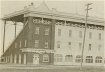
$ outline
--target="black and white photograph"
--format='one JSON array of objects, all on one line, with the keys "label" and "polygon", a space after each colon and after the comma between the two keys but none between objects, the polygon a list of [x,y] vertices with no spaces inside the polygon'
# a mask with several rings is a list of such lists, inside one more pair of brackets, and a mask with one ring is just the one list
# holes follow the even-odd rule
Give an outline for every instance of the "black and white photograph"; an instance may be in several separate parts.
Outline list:
[{"label": "black and white photograph", "polygon": [[105,20],[105,0],[0,0],[0,72],[105,72]]}]

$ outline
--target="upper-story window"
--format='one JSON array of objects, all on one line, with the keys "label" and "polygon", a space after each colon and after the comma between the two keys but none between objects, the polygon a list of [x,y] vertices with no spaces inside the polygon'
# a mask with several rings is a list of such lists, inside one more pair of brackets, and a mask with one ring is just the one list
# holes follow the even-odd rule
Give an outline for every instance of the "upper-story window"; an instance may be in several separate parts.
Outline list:
[{"label": "upper-story window", "polygon": [[101,40],[101,33],[99,33],[99,40]]},{"label": "upper-story window", "polygon": [[60,43],[62,42],[58,41],[57,44],[57,48],[60,48],[61,47]]},{"label": "upper-story window", "polygon": [[21,39],[20,41],[20,49],[21,47]]},{"label": "upper-story window", "polygon": [[45,35],[49,35],[49,28],[45,28]]},{"label": "upper-story window", "polygon": [[27,45],[27,40],[25,40],[24,45],[25,48]]},{"label": "upper-story window", "polygon": [[82,47],[82,43],[79,43],[79,49],[80,51]]},{"label": "upper-story window", "polygon": [[61,29],[58,29],[58,36],[61,36]]},{"label": "upper-story window", "polygon": [[68,45],[70,49],[71,47],[71,42],[68,42]]},{"label": "upper-story window", "polygon": [[69,37],[73,36],[72,35],[72,30],[69,30]]},{"label": "upper-story window", "polygon": [[37,27],[35,29],[35,34],[39,34],[39,29],[41,28]]},{"label": "upper-story window", "polygon": [[39,44],[39,40],[35,40],[35,48],[37,48]]},{"label": "upper-story window", "polygon": [[89,45],[89,51],[91,51],[91,49],[92,45],[90,43]]},{"label": "upper-story window", "polygon": [[48,42],[45,42],[45,48],[48,48]]},{"label": "upper-story window", "polygon": [[82,31],[79,31],[79,37],[82,38]]},{"label": "upper-story window", "polygon": [[89,39],[93,38],[92,37],[92,32],[89,32]]}]

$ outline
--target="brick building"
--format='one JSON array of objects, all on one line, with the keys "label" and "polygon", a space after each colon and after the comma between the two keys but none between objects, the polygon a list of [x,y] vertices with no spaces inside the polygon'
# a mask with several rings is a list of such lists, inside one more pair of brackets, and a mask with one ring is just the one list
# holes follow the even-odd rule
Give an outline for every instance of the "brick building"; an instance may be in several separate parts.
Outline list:
[{"label": "brick building", "polygon": [[[28,7],[24,7],[24,9],[7,15],[3,18],[2,18],[5,22],[6,25],[6,21],[13,21],[16,23],[20,22],[23,23],[24,26],[22,30],[16,38],[4,53],[2,56],[4,59],[6,63],[25,64],[45,64],[64,65],[80,65],[82,60],[81,59],[82,50],[83,42],[83,38],[85,26],[85,16],[74,14],[72,14],[60,12],[53,8],[51,11],[44,2],[40,5],[40,6],[36,8],[33,3],[29,6]],[[83,63],[85,65],[103,65],[104,61],[104,20],[102,19],[92,17],[88,17],[88,21],[87,28],[85,46],[84,50]]]}]

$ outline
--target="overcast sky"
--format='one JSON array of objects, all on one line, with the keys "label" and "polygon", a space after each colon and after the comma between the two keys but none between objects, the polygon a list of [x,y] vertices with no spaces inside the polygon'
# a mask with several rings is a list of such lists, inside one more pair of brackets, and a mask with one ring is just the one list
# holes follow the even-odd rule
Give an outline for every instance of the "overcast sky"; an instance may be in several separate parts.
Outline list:
[{"label": "overcast sky", "polygon": [[[31,2],[33,2],[35,6],[37,6],[41,4],[43,2],[41,1],[45,1],[49,8],[49,9],[56,8],[58,11],[70,13],[77,13],[83,15],[85,15],[86,11],[85,13],[86,6],[84,5],[87,3],[94,3],[89,7],[93,9],[89,11],[89,15],[92,16],[96,17],[103,18],[105,17],[104,12],[105,8],[104,4],[105,6],[104,2],[105,2],[104,0],[87,0],[89,1],[85,0],[55,0],[57,1],[53,0],[28,0],[29,1],[25,0],[1,0],[1,9],[0,7],[1,11],[0,9],[1,13],[0,11],[1,14],[0,14],[2,18],[5,14],[13,13],[12,12],[20,10],[24,8],[24,6],[26,6],[30,5]],[[6,28],[6,36],[5,49],[9,46],[14,38],[14,25],[7,25]],[[0,29],[0,39],[1,37],[0,46],[1,46],[0,49],[0,55],[2,51],[2,44],[3,28],[3,23],[4,22],[0,21],[1,22]],[[18,34],[20,30],[21,30],[22,26],[20,23],[17,29]],[[12,22],[11,24],[13,24]]]}]

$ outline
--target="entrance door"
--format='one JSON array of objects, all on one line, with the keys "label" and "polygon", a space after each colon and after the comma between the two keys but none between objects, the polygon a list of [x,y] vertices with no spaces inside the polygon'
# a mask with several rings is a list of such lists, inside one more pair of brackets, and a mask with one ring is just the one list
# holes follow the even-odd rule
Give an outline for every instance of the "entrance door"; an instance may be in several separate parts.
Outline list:
[{"label": "entrance door", "polygon": [[38,54],[34,54],[33,57],[33,64],[39,64],[39,55]]}]

